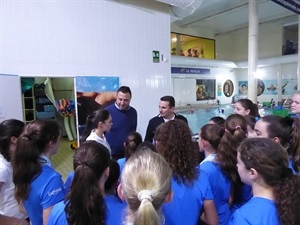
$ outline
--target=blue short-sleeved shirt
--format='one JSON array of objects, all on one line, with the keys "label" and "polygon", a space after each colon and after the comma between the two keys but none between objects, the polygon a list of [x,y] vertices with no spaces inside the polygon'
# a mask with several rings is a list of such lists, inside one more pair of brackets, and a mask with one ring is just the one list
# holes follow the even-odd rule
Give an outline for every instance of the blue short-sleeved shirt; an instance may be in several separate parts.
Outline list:
[{"label": "blue short-sleeved shirt", "polygon": [[230,181],[222,171],[218,163],[210,161],[206,161],[200,165],[201,173],[205,173],[207,176],[210,185],[212,190],[212,193],[214,197],[214,201],[218,215],[219,221],[219,225],[227,225],[230,218],[231,214],[228,202],[229,200],[231,188],[231,183]]},{"label": "blue short-sleeved shirt", "polygon": [[121,200],[116,196],[110,195],[106,195],[104,199],[107,207],[106,222],[107,225],[122,225],[124,220],[126,211],[125,212],[126,207],[126,203]]},{"label": "blue short-sleeved shirt", "polygon": [[74,178],[74,171],[72,172],[70,172],[67,178],[65,184],[65,188],[67,194],[70,190],[71,184]]},{"label": "blue short-sleeved shirt", "polygon": [[50,214],[48,221],[48,225],[68,225],[65,210],[64,212],[65,206],[65,205],[64,201],[60,201],[62,202],[57,203],[53,208]]},{"label": "blue short-sleeved shirt", "polygon": [[65,196],[65,191],[63,182],[60,175],[50,167],[46,165],[42,165],[42,172],[31,182],[30,187],[30,191],[27,199],[23,203],[31,222],[31,224],[36,225],[43,225],[43,210],[48,208],[63,200]]},{"label": "blue short-sleeved shirt", "polygon": [[267,199],[259,197],[254,197],[251,199],[245,204],[240,208],[235,211],[230,220],[229,225],[280,225],[278,216],[276,208],[274,201]]},{"label": "blue short-sleeved shirt", "polygon": [[118,159],[117,162],[119,165],[120,167],[120,171],[121,173],[124,167],[126,162],[126,158],[120,158],[122,159]]},{"label": "blue short-sleeved shirt", "polygon": [[172,183],[173,197],[172,201],[163,205],[162,208],[165,218],[165,225],[181,225],[185,224],[192,225],[196,225],[201,213],[203,205],[204,200],[213,200],[212,192],[207,177],[205,173],[200,173],[199,178],[193,182],[195,183],[191,186],[187,186],[181,183],[179,184],[172,178]]}]

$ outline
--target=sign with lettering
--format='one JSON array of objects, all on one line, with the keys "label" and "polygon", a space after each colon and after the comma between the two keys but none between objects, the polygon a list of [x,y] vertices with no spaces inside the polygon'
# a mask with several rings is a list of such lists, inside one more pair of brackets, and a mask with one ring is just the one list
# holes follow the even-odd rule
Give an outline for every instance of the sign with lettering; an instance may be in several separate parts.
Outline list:
[{"label": "sign with lettering", "polygon": [[298,0],[271,0],[274,2],[298,14],[300,14],[300,1]]},{"label": "sign with lettering", "polygon": [[210,69],[198,68],[191,68],[175,67],[171,67],[171,73],[178,74],[202,74],[209,75],[210,73]]}]

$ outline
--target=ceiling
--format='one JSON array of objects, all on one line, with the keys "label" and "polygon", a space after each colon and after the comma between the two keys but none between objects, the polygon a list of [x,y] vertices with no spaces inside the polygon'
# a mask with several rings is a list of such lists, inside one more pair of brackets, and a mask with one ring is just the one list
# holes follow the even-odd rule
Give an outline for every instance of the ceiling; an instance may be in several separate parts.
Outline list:
[{"label": "ceiling", "polygon": [[[249,13],[249,7],[248,0],[203,0],[203,1],[199,8],[191,15],[185,17],[181,20],[177,20],[172,23],[176,25],[180,28],[203,29],[207,29],[212,30],[215,36],[225,33],[248,27],[249,21],[248,17]],[[260,24],[271,23],[276,23],[283,26],[290,25],[294,25],[298,23],[298,15],[295,13],[277,4],[270,0],[258,0],[258,6],[259,22]]]}]

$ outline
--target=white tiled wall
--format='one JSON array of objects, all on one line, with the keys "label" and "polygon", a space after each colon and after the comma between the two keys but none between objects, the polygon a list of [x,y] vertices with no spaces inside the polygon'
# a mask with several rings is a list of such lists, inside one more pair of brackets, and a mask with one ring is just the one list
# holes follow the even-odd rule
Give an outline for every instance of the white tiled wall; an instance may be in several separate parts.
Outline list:
[{"label": "white tiled wall", "polygon": [[[158,113],[158,104],[160,96],[173,93],[170,72],[170,18],[167,5],[153,1],[144,0],[110,1],[101,0],[99,1],[0,1],[0,8],[0,74],[13,74],[29,76],[65,76],[88,75],[111,76],[120,76],[120,85],[127,85],[131,87],[133,92],[132,105],[138,110],[138,131],[144,136],[148,120]],[[152,50],[157,50],[166,57],[166,62],[153,63]],[[14,98],[20,98],[17,94]]]}]

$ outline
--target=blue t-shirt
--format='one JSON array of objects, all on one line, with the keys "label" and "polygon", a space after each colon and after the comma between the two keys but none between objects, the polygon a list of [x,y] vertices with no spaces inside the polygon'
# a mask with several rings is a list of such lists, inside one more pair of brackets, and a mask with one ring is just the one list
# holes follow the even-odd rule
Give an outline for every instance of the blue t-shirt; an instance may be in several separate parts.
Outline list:
[{"label": "blue t-shirt", "polygon": [[252,188],[251,186],[246,184],[242,184],[242,185],[235,195],[234,198],[231,208],[231,213],[235,212],[234,211],[242,206],[250,200],[253,196],[252,192]]},{"label": "blue t-shirt", "polygon": [[65,191],[63,182],[60,175],[50,167],[46,165],[42,165],[42,172],[31,182],[30,187],[30,191],[28,197],[24,202],[24,206],[30,219],[32,225],[43,225],[43,210],[48,208],[63,200],[65,196]]},{"label": "blue t-shirt", "polygon": [[125,217],[126,209],[126,203],[121,200],[116,196],[112,195],[106,195],[104,199],[107,206],[106,223],[108,225],[122,225]]},{"label": "blue t-shirt", "polygon": [[48,221],[48,225],[68,225],[65,210],[64,212],[65,206],[65,205],[64,201],[60,201],[62,202],[57,203],[53,208],[50,214]]},{"label": "blue t-shirt", "polygon": [[200,173],[199,178],[193,182],[195,183],[191,186],[187,186],[182,183],[178,184],[173,177],[172,182],[173,197],[172,202],[166,203],[162,206],[162,210],[164,214],[165,218],[165,225],[181,225],[185,224],[192,225],[196,225],[202,211],[203,203],[206,200],[213,200],[213,196],[211,190],[207,177],[205,173]]},{"label": "blue t-shirt", "polygon": [[118,159],[117,161],[120,167],[120,171],[121,173],[124,167],[126,162],[126,158],[120,158],[122,159]]},{"label": "blue t-shirt", "polygon": [[214,196],[214,201],[218,215],[219,221],[219,225],[227,225],[230,218],[231,214],[228,202],[229,200],[231,188],[231,183],[229,179],[227,177],[222,171],[218,163],[210,161],[205,161],[200,165],[200,169],[202,174],[204,173],[207,175],[209,183],[211,187],[213,196]]},{"label": "blue t-shirt", "polygon": [[254,197],[251,199],[244,205],[240,208],[235,211],[230,220],[229,225],[280,225],[278,216],[276,208],[274,201],[267,199],[259,197]]},{"label": "blue t-shirt", "polygon": [[300,175],[300,171],[297,173],[293,167],[293,161],[291,158],[289,161],[289,168],[292,170],[293,174],[298,175]]},{"label": "blue t-shirt", "polygon": [[[106,223],[108,225],[122,225],[123,220],[126,207],[126,203],[121,201],[120,199],[115,196],[109,195],[107,195],[104,199],[107,206]],[[68,225],[65,210],[65,205],[64,201],[60,202],[54,206],[49,217],[48,221],[48,225]]]},{"label": "blue t-shirt", "polygon": [[74,178],[74,173],[75,175],[74,171],[72,172],[70,172],[67,178],[65,184],[65,188],[67,194],[70,190],[71,184]]}]

